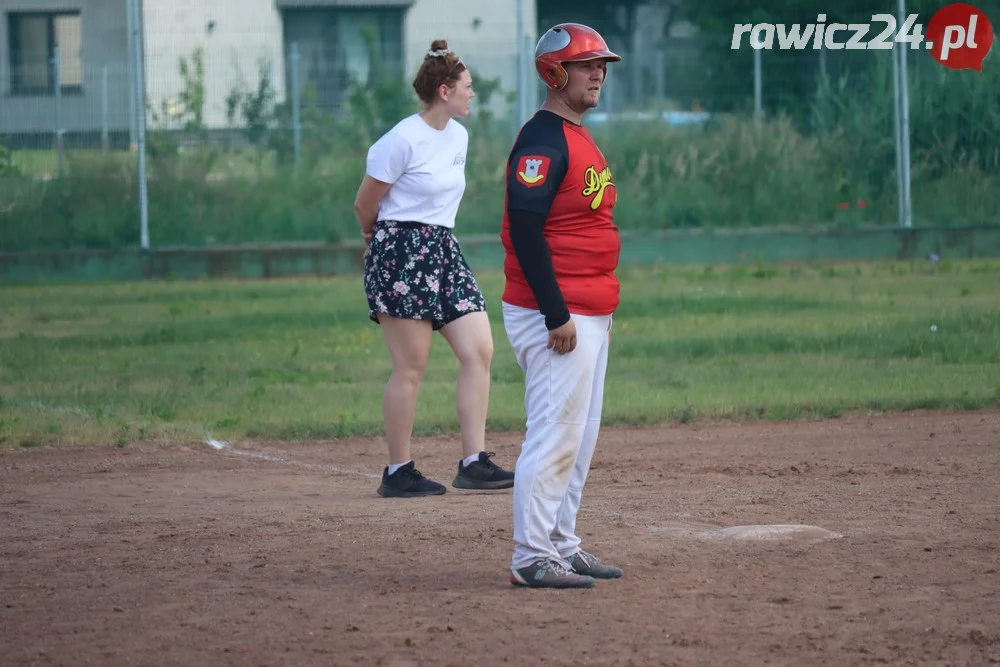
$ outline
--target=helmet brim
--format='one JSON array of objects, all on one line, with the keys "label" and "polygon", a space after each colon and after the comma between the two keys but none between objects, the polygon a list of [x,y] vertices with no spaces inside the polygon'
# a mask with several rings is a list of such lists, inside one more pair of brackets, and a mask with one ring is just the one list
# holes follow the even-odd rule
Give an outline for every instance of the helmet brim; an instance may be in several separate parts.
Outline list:
[{"label": "helmet brim", "polygon": [[585,51],[570,58],[562,60],[562,62],[580,62],[598,59],[604,59],[613,62],[621,61],[621,57],[609,50],[593,50],[589,51]]}]

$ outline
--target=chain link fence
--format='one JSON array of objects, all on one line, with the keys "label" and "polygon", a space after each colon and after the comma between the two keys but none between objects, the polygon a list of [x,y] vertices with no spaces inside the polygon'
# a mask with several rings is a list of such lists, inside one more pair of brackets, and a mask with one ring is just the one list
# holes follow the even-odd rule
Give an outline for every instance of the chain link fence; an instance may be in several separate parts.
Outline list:
[{"label": "chain link fence", "polygon": [[[0,250],[189,245],[288,242],[334,242],[355,235],[352,205],[368,145],[402,116],[418,110],[409,85],[420,49],[404,48],[397,23],[374,21],[325,25],[307,13],[278,30],[165,38],[143,52],[144,107],[137,114],[133,63],[125,36],[88,61],[70,37],[53,49],[21,49],[22,57],[0,62]],[[731,35],[693,35],[632,48],[612,43],[624,60],[611,65],[601,105],[585,117],[613,166],[620,193],[619,221],[623,228],[732,226],[897,224],[899,160],[891,51],[732,50]],[[920,50],[907,54],[914,224],[956,226],[998,221],[1000,206],[1000,68],[988,58],[982,73],[945,70]],[[546,93],[531,69],[530,48],[478,46],[466,36],[465,60],[474,74],[478,96],[468,125],[471,139],[462,225],[470,233],[495,233],[503,200],[503,164],[522,115],[537,108]],[[138,183],[139,113],[144,120],[145,194]],[[422,45],[440,34],[406,37]],[[142,215],[148,220],[148,238],[139,233]]]}]

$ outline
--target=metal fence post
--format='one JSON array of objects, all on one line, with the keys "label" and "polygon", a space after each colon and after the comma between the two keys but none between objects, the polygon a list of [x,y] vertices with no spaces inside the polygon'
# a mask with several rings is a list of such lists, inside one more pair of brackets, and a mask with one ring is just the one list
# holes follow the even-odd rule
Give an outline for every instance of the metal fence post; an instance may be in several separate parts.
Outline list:
[{"label": "metal fence post", "polygon": [[132,41],[133,51],[134,105],[137,130],[137,148],[139,204],[140,212],[140,245],[143,250],[148,250],[149,246],[148,215],[148,197],[146,177],[145,142],[145,128],[146,122],[144,64],[142,56],[143,46],[143,37],[141,7],[141,0],[131,0],[133,37]]},{"label": "metal fence post", "polygon": [[109,111],[108,105],[109,103],[108,96],[109,92],[108,79],[109,74],[107,65],[102,65],[101,76],[101,140],[102,152],[106,153],[109,149],[109,121],[108,117]]},{"label": "metal fence post", "polygon": [[892,63],[891,61],[894,106],[893,111],[893,124],[896,165],[897,195],[897,214],[899,227],[906,227],[904,208],[905,190],[903,183],[904,179],[903,161],[901,109],[899,65],[897,50],[901,45],[896,41],[891,52]]},{"label": "metal fence post", "polygon": [[617,93],[618,86],[617,79],[609,66],[609,73],[606,77],[601,89],[600,101],[609,120],[610,120],[614,112],[615,106],[615,100]]},{"label": "metal fence post", "polygon": [[297,42],[293,42],[291,46],[292,112],[292,116],[294,152],[294,168],[297,174],[299,169],[301,160],[301,109],[300,78],[299,74],[300,58],[299,50]]},{"label": "metal fence post", "polygon": [[[129,139],[128,146],[131,151],[137,144],[137,121],[135,105],[134,103],[135,95],[134,87],[135,83],[135,78],[126,66],[124,72],[126,77],[129,82],[129,95],[131,102],[127,104],[129,127]],[[136,30],[134,26],[135,17],[133,17],[133,3],[129,0],[127,8],[127,23],[129,36],[128,47],[128,52],[126,63],[130,63],[132,59],[132,55],[134,48],[133,42]],[[135,63],[131,63],[133,67]]]},{"label": "metal fence post", "polygon": [[534,65],[534,47],[530,35],[525,33],[522,37],[523,46],[521,50],[525,55],[522,66],[523,91],[524,95],[522,117],[522,125],[528,121],[533,114],[533,110],[535,107],[535,93],[537,89],[535,84]]},{"label": "metal fence post", "polygon": [[656,91],[658,110],[662,111],[666,109],[665,90],[665,55],[664,48],[660,47],[656,51],[655,65],[656,87]]},{"label": "metal fence post", "polygon": [[517,93],[517,132],[527,120],[528,116],[527,96],[528,92],[528,79],[526,75],[527,59],[525,27],[525,15],[524,0],[516,0],[516,29],[517,35],[516,42],[518,50],[517,55],[516,87]]},{"label": "metal fence post", "polygon": [[639,57],[640,49],[637,43],[637,40],[633,34],[632,41],[632,48],[627,50],[627,53],[630,58],[630,82],[632,107],[637,111],[641,111],[645,109],[645,91],[643,90],[642,61]]},{"label": "metal fence post", "polygon": [[760,48],[753,48],[754,68],[754,117],[755,121],[760,122],[763,116],[762,93],[762,57]]},{"label": "metal fence post", "polygon": [[[907,44],[895,41],[893,52],[895,54],[895,47],[899,45],[900,75],[900,87],[901,109],[900,113],[902,149],[903,187],[904,196],[903,203],[903,223],[906,228],[912,227],[911,187],[910,180],[910,142],[909,119],[908,77],[907,68]],[[898,20],[901,26],[905,21],[905,0],[898,0]]]},{"label": "metal fence post", "polygon": [[53,50],[53,57],[52,62],[53,68],[54,90],[55,114],[55,127],[58,174],[61,178],[64,174],[63,136],[62,117],[61,69],[60,48],[57,43]]}]

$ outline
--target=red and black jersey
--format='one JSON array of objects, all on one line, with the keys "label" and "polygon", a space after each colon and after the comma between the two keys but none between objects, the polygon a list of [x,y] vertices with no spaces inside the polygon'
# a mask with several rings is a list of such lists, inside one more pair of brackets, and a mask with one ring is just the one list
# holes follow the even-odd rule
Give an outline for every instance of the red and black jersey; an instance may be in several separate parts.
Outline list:
[{"label": "red and black jersey", "polygon": [[617,194],[611,171],[604,156],[586,129],[551,112],[543,110],[536,113],[521,129],[508,160],[504,217],[501,238],[506,254],[504,266],[506,283],[502,298],[506,303],[542,311],[551,330],[569,320],[569,312],[585,315],[610,315],[619,305],[619,284],[615,271],[618,265],[621,245],[613,214]]}]

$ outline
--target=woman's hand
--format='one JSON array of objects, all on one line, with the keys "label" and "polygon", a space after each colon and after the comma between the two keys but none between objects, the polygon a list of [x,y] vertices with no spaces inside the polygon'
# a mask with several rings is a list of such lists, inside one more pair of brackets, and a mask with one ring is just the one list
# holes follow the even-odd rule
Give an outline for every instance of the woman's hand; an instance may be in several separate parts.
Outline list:
[{"label": "woman's hand", "polygon": [[357,194],[354,207],[356,216],[359,224],[362,237],[366,244],[370,243],[378,215],[380,202],[391,188],[390,184],[378,181],[366,175],[363,180]]}]

